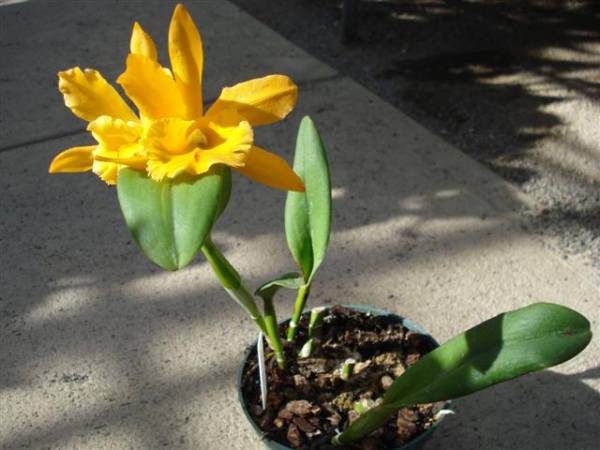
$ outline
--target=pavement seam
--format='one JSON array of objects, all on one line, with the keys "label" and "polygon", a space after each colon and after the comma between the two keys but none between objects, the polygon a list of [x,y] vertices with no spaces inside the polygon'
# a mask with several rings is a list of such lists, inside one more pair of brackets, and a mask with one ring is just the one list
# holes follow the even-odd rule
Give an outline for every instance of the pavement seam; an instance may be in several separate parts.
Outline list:
[{"label": "pavement seam", "polygon": [[44,136],[26,141],[2,147],[0,147],[0,153],[6,152],[18,149],[21,147],[26,147],[28,146],[51,141],[67,137],[73,136],[87,132],[85,128],[81,129],[71,130],[60,133],[49,135]]}]

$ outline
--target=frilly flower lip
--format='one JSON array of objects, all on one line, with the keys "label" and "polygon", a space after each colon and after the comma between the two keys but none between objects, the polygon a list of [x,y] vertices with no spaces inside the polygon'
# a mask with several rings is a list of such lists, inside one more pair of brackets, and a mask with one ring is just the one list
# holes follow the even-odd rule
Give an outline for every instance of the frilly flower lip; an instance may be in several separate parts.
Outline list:
[{"label": "frilly flower lip", "polygon": [[95,70],[76,67],[58,73],[58,86],[66,105],[75,115],[88,122],[88,130],[98,144],[70,148],[57,155],[50,165],[49,172],[83,172],[91,170],[108,184],[116,184],[118,170],[124,166],[144,171],[154,180],[172,179],[184,173],[194,176],[205,174],[214,164],[224,164],[260,183],[283,190],[304,191],[301,180],[284,159],[255,145],[252,127],[270,124],[284,119],[296,105],[298,88],[289,77],[275,74],[243,82],[223,89],[218,99],[204,113],[202,91],[203,52],[200,34],[186,8],[180,4],[175,8],[170,24],[168,38],[170,69],[160,66],[154,41],[137,22],[133,26],[129,54],[126,61],[126,69],[116,80],[138,111],[137,115],[116,90]]}]

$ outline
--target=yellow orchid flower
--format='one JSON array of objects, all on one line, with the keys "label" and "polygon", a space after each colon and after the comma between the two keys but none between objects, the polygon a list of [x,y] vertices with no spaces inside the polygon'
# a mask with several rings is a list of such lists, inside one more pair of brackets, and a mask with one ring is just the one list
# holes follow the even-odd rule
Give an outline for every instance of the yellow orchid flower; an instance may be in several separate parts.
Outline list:
[{"label": "yellow orchid flower", "polygon": [[223,89],[220,96],[204,115],[202,93],[203,52],[201,37],[190,15],[183,5],[179,4],[175,8],[170,24],[168,40],[171,71],[159,64],[155,45],[152,39],[136,21],[133,28],[126,68],[117,81],[139,111],[139,118],[118,93],[97,70],[74,68],[59,73],[59,90],[63,95],[66,106],[77,116],[89,122],[88,128],[98,145],[72,147],[58,154],[51,163],[49,172],[82,172],[91,170],[109,184],[116,184],[118,170],[125,166],[145,171],[156,181],[176,177],[180,174],[202,175],[215,164],[224,164],[261,183],[284,190],[304,191],[303,183],[284,159],[255,145],[252,127],[269,124],[284,119],[294,107],[297,97],[297,87],[291,79],[282,75],[271,75],[237,84]]}]

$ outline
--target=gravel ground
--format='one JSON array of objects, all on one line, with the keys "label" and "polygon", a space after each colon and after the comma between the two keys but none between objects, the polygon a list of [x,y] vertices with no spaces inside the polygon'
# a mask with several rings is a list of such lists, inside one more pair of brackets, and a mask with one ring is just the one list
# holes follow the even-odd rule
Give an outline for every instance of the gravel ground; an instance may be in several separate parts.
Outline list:
[{"label": "gravel ground", "polygon": [[526,192],[533,200],[534,208],[523,215],[532,229],[551,238],[547,240],[566,258],[577,256],[600,270],[600,129],[597,125],[600,114],[600,34],[598,27],[600,8],[599,2],[583,1],[374,0],[361,2],[355,38],[344,45],[341,41],[341,2],[334,0],[300,0],[292,2],[273,0],[232,0],[238,5],[304,49],[365,85],[415,119]]}]

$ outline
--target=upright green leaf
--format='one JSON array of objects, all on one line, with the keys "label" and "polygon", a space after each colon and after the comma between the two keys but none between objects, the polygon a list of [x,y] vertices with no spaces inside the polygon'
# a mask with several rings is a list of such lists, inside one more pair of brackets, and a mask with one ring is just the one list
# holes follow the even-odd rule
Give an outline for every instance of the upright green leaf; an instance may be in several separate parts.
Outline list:
[{"label": "upright green leaf", "polygon": [[308,117],[304,117],[299,128],[295,152],[294,165],[294,170],[303,180],[305,187],[305,192],[288,192],[285,210],[285,227],[287,240],[290,251],[303,272],[305,280],[309,280],[323,261],[329,240],[331,224],[331,188],[329,168],[325,150],[319,134],[312,120]]},{"label": "upright green leaf", "polygon": [[385,394],[383,404],[363,415],[336,439],[336,443],[350,443],[382,425],[389,416],[404,406],[441,401],[460,397],[528,373],[556,365],[573,357],[583,350],[591,340],[590,322],[577,312],[563,306],[547,303],[538,303],[517,310],[499,315],[455,337],[422,358],[397,379]]},{"label": "upright green leaf", "polygon": [[161,267],[170,270],[177,270],[189,264],[198,252],[217,217],[223,204],[222,194],[223,188],[223,168],[219,167],[200,177],[180,177],[174,180],[154,181],[141,171],[125,168],[119,171],[117,186],[118,196],[122,212],[128,227],[139,247],[146,256]]}]

